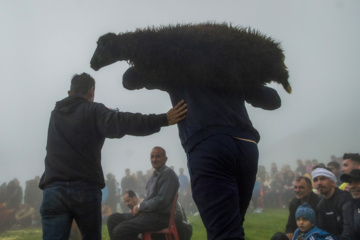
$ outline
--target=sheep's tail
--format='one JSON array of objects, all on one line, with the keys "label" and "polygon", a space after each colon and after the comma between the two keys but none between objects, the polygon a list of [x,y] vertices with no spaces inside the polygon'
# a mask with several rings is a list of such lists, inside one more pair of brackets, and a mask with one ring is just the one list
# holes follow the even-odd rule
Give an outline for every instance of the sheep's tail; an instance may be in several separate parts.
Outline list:
[{"label": "sheep's tail", "polygon": [[292,89],[289,83],[284,83],[282,84],[286,92],[290,94],[292,93]]}]

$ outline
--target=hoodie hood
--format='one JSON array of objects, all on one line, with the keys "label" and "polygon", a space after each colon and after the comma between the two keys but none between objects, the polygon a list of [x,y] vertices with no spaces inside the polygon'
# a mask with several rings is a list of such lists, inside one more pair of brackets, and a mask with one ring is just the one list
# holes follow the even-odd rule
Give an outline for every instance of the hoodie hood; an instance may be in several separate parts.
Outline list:
[{"label": "hoodie hood", "polygon": [[82,103],[84,102],[88,102],[88,100],[83,97],[79,95],[75,95],[75,96],[72,95],[68,97],[63,99],[63,100],[56,102],[55,109],[53,110],[64,113],[69,113],[73,112],[76,108],[77,105]]}]

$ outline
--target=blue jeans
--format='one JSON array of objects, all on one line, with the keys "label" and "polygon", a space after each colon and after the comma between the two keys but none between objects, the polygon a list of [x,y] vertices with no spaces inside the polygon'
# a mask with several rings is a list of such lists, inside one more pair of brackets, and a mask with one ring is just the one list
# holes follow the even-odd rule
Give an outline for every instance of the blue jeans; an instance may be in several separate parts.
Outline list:
[{"label": "blue jeans", "polygon": [[43,240],[68,240],[73,219],[75,219],[81,233],[83,239],[101,240],[101,226],[102,222],[101,217],[101,189],[82,182],[55,182],[46,187],[43,192],[43,199],[40,211],[42,219]]},{"label": "blue jeans", "polygon": [[207,236],[209,240],[234,239],[244,239],[243,223],[245,214],[251,199],[253,189],[256,177],[258,161],[258,149],[255,143],[239,140],[227,135],[215,135],[204,140],[195,146],[188,154],[188,165],[191,178],[191,183],[193,198],[199,210],[202,220],[207,231]]}]

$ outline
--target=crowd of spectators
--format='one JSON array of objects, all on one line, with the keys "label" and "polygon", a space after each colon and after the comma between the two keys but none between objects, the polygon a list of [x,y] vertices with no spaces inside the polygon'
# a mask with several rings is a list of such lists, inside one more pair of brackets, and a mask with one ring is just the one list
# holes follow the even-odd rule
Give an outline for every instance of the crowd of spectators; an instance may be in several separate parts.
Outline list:
[{"label": "crowd of spectators", "polygon": [[[325,163],[319,163],[316,159],[304,161],[300,159],[296,160],[297,167],[292,170],[289,164],[282,165],[280,169],[274,161],[268,171],[263,165],[259,165],[258,169],[257,178],[253,193],[250,210],[256,213],[260,213],[267,208],[289,208],[290,202],[295,197],[294,188],[294,180],[301,175],[311,179],[311,173],[314,166],[329,167],[337,178],[336,186],[340,186],[342,183],[340,179],[341,171],[343,167],[343,159],[333,156]],[[10,228],[17,229],[32,226],[40,226],[40,218],[39,211],[42,199],[42,190],[38,189],[39,180],[39,176],[26,181],[24,192],[20,185],[19,180],[15,178],[8,183],[4,182],[0,187],[0,233]],[[106,174],[106,185],[102,192],[103,219],[115,212],[128,212],[128,208],[123,200],[124,193],[128,190],[133,190],[139,199],[143,199],[145,195],[146,184],[152,174],[152,170],[131,172],[131,169],[125,169],[124,176],[117,179],[115,175],[111,173]],[[180,185],[178,201],[184,209],[187,215],[197,214],[197,208],[192,197],[189,179],[184,173],[184,168],[179,168],[178,175]]]},{"label": "crowd of spectators", "polygon": [[18,179],[16,178],[7,183],[5,181],[0,187],[0,233],[10,228],[18,229],[34,225],[40,226],[40,216],[39,211],[42,199],[42,190],[38,189],[39,180],[39,176],[34,177],[36,178],[26,181],[25,186],[25,190],[23,190]]},{"label": "crowd of spectators", "polygon": [[[320,240],[327,239],[336,239],[347,240],[360,239],[360,155],[357,153],[345,153],[342,158],[337,158],[333,157],[327,164],[319,163],[312,167],[312,171],[296,177],[293,186],[295,197],[290,201],[289,210],[288,221],[285,228],[285,232],[276,232],[270,240],[291,240],[316,239]],[[298,166],[297,170],[303,169],[302,163],[298,160]]]},{"label": "crowd of spectators", "polygon": [[280,169],[276,162],[272,162],[270,169],[266,170],[265,166],[259,164],[257,178],[253,192],[253,195],[250,209],[257,213],[262,212],[264,208],[288,208],[290,202],[295,196],[293,187],[293,183],[296,177],[301,176],[305,176],[311,179],[311,171],[314,166],[336,166],[334,171],[337,171],[337,175],[338,180],[337,185],[341,185],[340,177],[342,161],[342,157],[331,156],[329,160],[324,163],[319,163],[317,159],[309,160],[302,160],[300,159],[296,160],[296,168],[292,170],[289,163],[282,165]]},{"label": "crowd of spectators", "polygon": [[[31,226],[41,227],[41,220],[39,212],[42,199],[42,190],[38,187],[40,178],[38,176],[25,182],[25,190],[21,186],[19,180],[15,178],[7,183],[2,183],[0,187],[0,234],[9,229],[19,229]],[[118,212],[128,212],[128,208],[123,200],[123,194],[128,190],[133,190],[137,195],[140,200],[145,198],[146,185],[152,173],[152,169],[147,170],[145,174],[141,171],[137,171],[132,173],[130,169],[126,169],[125,174],[119,182],[115,175],[111,173],[106,174],[106,185],[102,192],[102,211],[104,220],[113,213]],[[196,205],[193,201],[188,177],[184,173],[184,169],[180,167],[178,176],[180,185],[178,201],[184,209],[187,215],[197,213]],[[72,227],[76,229],[76,223]]]}]

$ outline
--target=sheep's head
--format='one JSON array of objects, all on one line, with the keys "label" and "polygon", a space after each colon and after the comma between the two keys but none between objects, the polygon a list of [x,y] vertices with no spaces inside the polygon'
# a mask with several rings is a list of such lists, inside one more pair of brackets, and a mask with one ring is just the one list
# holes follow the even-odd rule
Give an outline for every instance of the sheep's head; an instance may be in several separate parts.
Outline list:
[{"label": "sheep's head", "polygon": [[92,68],[96,71],[105,66],[107,66],[120,60],[117,48],[118,42],[117,43],[118,38],[116,34],[112,33],[108,33],[100,37],[97,43],[97,47],[94,53],[90,63]]}]

